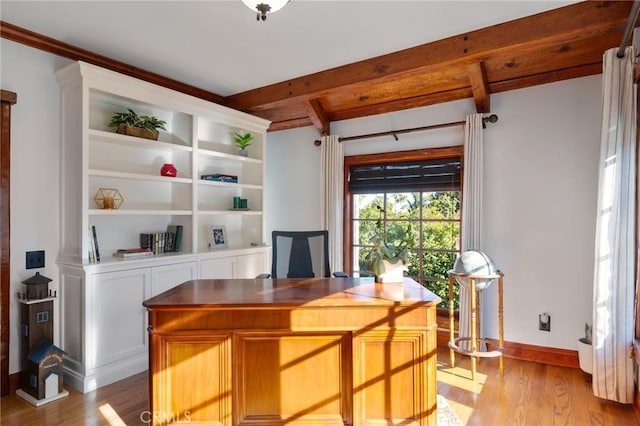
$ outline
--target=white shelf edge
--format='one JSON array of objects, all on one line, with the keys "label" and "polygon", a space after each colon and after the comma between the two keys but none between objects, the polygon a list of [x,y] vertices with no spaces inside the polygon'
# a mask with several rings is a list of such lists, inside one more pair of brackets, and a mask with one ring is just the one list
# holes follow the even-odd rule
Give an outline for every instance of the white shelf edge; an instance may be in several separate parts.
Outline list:
[{"label": "white shelf edge", "polygon": [[192,215],[194,211],[190,210],[173,210],[169,209],[163,210],[150,210],[110,209],[89,209],[88,211],[89,215]]},{"label": "white shelf edge", "polygon": [[260,210],[248,210],[242,211],[222,210],[198,210],[198,214],[203,215],[261,215],[264,213]]},{"label": "white shelf edge", "polygon": [[262,164],[263,160],[250,157],[246,157],[238,155],[230,154],[201,148],[197,150],[198,154],[214,157],[227,159],[241,162],[245,162],[258,164]]},{"label": "white shelf edge", "polygon": [[263,188],[262,185],[245,184],[239,183],[219,182],[200,179],[198,180],[199,184],[207,186],[215,186],[229,188],[234,188],[255,189],[260,190]]},{"label": "white shelf edge", "polygon": [[110,171],[105,170],[89,169],[87,173],[91,176],[96,176],[118,178],[137,180],[153,181],[158,182],[178,183],[191,184],[193,179],[188,178],[170,177],[151,175],[133,173]]},{"label": "white shelf edge", "polygon": [[162,149],[166,150],[190,152],[194,150],[191,146],[183,145],[161,141],[147,139],[99,130],[89,129],[89,136],[90,140],[95,141],[105,142],[119,144],[125,144],[128,146],[138,147],[153,149]]}]

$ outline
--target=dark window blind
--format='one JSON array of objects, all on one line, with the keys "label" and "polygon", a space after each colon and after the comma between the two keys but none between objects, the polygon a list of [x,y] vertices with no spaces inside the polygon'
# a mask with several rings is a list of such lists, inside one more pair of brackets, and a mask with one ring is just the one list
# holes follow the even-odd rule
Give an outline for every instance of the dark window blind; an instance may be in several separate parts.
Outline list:
[{"label": "dark window blind", "polygon": [[350,166],[349,177],[349,188],[351,193],[379,193],[431,191],[451,191],[460,190],[461,180],[461,165],[459,157],[452,158],[421,160],[401,162]]}]

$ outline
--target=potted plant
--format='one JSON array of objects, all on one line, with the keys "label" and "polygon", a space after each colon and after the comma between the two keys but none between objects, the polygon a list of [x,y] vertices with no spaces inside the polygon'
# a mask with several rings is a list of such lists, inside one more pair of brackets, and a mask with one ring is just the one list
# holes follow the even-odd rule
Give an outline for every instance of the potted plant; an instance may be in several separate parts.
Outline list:
[{"label": "potted plant", "polygon": [[131,109],[128,109],[128,111],[114,114],[108,126],[116,128],[116,133],[144,138],[148,139],[157,140],[159,135],[158,129],[167,130],[164,126],[166,122],[155,117],[146,115],[139,115]]},{"label": "potted plant", "polygon": [[240,148],[239,155],[247,157],[248,153],[247,148],[251,145],[251,141],[255,138],[251,133],[247,132],[243,134],[234,131],[234,143]]},{"label": "potted plant", "polygon": [[592,374],[593,368],[593,359],[592,336],[592,327],[587,323],[585,323],[585,335],[578,340],[578,347],[579,365],[582,371],[588,374]]},{"label": "potted plant", "polygon": [[365,257],[365,260],[370,261],[370,268],[376,277],[376,281],[383,283],[396,282],[402,282],[404,266],[407,260],[409,249],[414,246],[414,241],[412,237],[412,232],[411,223],[408,224],[403,237],[399,243],[395,244],[388,241],[387,231],[383,228],[382,217],[384,212],[383,208],[377,205],[379,216],[376,222],[374,233],[372,240],[373,247],[369,251]]}]

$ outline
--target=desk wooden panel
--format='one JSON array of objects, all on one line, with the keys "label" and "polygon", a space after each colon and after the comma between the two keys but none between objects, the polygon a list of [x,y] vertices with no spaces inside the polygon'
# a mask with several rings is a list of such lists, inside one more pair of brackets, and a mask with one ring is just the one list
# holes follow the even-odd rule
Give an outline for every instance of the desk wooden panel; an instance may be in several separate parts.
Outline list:
[{"label": "desk wooden panel", "polygon": [[154,424],[186,423],[215,425],[355,425],[396,424],[435,425],[436,393],[436,309],[439,298],[410,279],[405,280],[404,285],[363,283],[356,279],[323,278],[315,279],[239,280],[191,280],[143,303],[149,311],[150,353],[150,398]]}]

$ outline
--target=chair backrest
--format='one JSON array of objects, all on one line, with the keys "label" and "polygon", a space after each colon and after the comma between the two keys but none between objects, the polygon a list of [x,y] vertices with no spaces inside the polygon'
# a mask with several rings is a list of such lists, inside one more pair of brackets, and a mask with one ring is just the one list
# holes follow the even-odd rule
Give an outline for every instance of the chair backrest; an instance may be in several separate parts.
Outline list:
[{"label": "chair backrest", "polygon": [[330,277],[330,271],[328,249],[328,230],[320,231],[272,231],[272,278],[299,278]]}]

